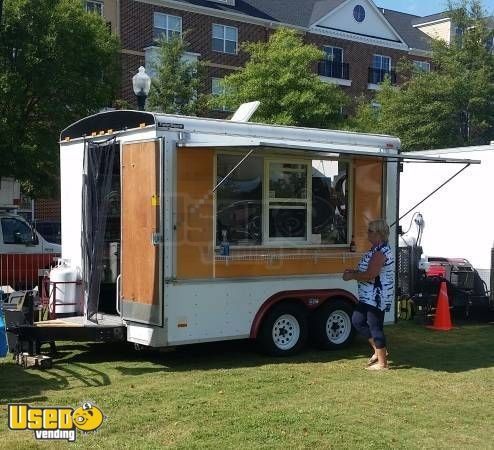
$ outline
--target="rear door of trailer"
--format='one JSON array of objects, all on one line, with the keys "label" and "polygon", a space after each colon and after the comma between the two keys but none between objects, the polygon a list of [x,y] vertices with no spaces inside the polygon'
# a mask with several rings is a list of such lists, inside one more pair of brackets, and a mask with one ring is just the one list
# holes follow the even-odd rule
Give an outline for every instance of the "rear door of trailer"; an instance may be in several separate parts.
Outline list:
[{"label": "rear door of trailer", "polygon": [[163,194],[162,184],[163,166],[163,148],[161,139],[122,143],[121,151],[121,225],[122,229],[120,297],[122,317],[128,321],[163,327],[163,285],[161,281],[163,250],[162,242],[163,230],[161,209]]}]

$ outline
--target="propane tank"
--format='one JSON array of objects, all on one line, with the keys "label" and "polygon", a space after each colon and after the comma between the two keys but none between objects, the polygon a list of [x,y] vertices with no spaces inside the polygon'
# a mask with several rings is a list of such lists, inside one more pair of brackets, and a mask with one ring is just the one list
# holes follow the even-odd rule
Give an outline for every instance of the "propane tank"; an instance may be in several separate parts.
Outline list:
[{"label": "propane tank", "polygon": [[69,266],[67,261],[62,260],[57,267],[51,270],[50,275],[50,299],[49,304],[50,312],[53,312],[53,301],[56,301],[55,312],[55,316],[64,315],[74,315],[79,312],[80,307],[79,304],[79,291],[77,282],[79,277],[77,269]]}]

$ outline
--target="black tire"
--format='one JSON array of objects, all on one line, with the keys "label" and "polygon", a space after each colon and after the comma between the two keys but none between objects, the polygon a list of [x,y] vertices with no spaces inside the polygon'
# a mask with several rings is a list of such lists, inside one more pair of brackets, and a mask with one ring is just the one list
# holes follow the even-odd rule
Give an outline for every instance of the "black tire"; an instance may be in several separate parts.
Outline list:
[{"label": "black tire", "polygon": [[273,306],[264,319],[262,323],[260,331],[257,338],[263,352],[273,356],[289,356],[297,353],[305,347],[308,337],[308,327],[307,314],[305,309],[302,305],[294,303],[282,303]]},{"label": "black tire", "polygon": [[338,299],[327,301],[320,307],[311,313],[310,326],[311,339],[318,348],[329,350],[334,350],[346,347],[352,342],[355,333],[352,324],[351,319],[353,311],[353,306],[347,301]]}]

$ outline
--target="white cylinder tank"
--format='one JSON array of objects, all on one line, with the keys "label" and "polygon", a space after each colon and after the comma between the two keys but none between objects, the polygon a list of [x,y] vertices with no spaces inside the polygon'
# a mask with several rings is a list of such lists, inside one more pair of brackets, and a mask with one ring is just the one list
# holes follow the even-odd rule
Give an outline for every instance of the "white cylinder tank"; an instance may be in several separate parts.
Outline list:
[{"label": "white cylinder tank", "polygon": [[56,301],[55,310],[55,315],[67,315],[79,313],[80,307],[80,297],[79,299],[80,291],[78,284],[78,271],[75,267],[70,267],[66,262],[62,262],[61,264],[50,271],[50,301],[49,303],[50,313],[53,313],[53,302]]}]

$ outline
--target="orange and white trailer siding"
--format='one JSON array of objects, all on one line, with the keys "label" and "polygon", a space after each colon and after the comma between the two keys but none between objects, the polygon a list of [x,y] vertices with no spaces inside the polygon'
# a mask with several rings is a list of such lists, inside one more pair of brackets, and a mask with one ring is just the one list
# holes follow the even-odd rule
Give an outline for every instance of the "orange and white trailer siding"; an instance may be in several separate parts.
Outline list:
[{"label": "orange and white trailer siding", "polygon": [[[295,298],[311,310],[334,296],[355,302],[356,284],[341,281],[343,269],[356,266],[362,252],[368,250],[367,225],[370,220],[383,217],[391,224],[396,221],[398,162],[393,156],[399,153],[400,140],[387,136],[276,126],[146,113],[141,113],[143,126],[132,128],[123,124],[120,131],[114,124],[117,111],[90,117],[91,123],[103,123],[111,116],[113,125],[111,132],[120,142],[122,208],[120,310],[129,341],[149,346],[169,346],[198,342],[256,337],[265,315],[277,302]],[[237,247],[231,244],[229,256],[220,256],[216,244],[216,204],[215,195],[217,154],[225,150],[242,158],[252,148],[256,155],[282,157],[288,155],[293,159],[344,159],[349,162],[349,187],[348,236],[354,236],[357,252],[350,252],[349,244],[334,246],[309,243],[297,246],[268,244]],[[84,143],[77,135],[70,137],[70,126],[61,139],[62,197],[62,257],[81,270],[80,232],[81,212],[80,193]],[[394,320],[394,309],[385,315],[387,323]],[[79,130],[85,127],[84,120],[77,124]],[[392,236],[397,232],[393,225]]]}]

